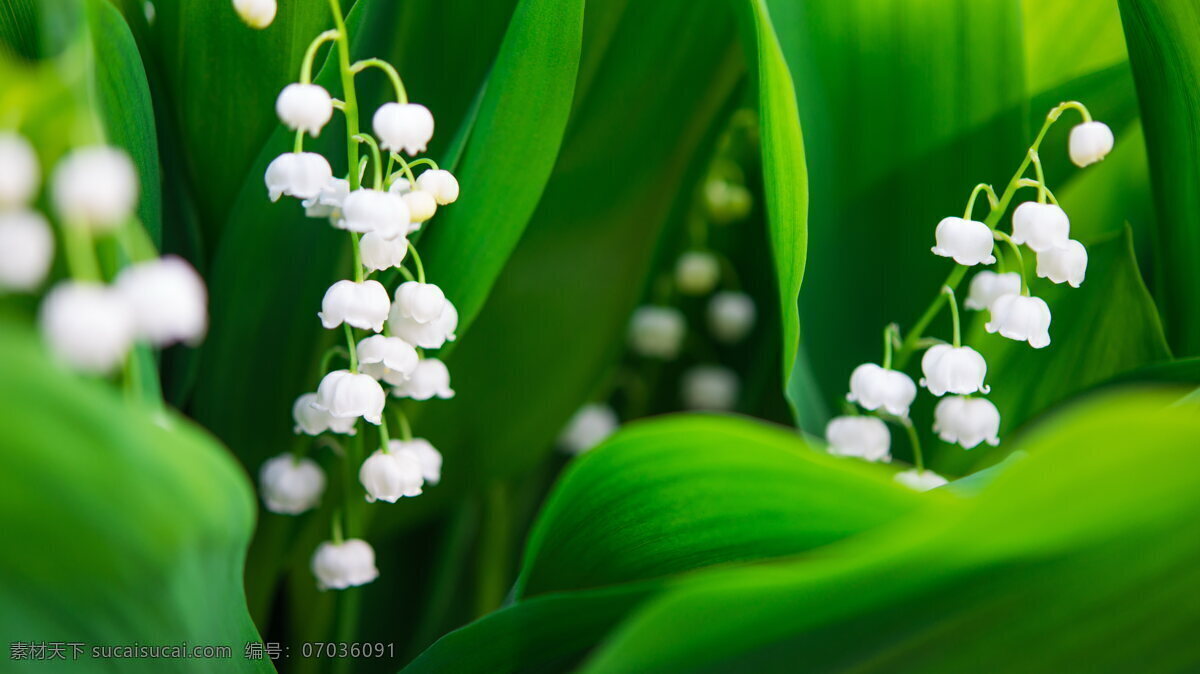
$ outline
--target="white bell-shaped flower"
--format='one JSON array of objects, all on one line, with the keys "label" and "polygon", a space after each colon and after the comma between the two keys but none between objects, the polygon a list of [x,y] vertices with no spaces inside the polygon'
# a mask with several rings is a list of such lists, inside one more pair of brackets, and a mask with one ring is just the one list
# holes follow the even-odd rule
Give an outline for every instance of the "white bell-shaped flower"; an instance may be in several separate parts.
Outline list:
[{"label": "white bell-shaped flower", "polygon": [[233,5],[237,13],[244,23],[252,28],[261,30],[269,26],[274,20],[277,10],[276,0],[233,0]]},{"label": "white bell-shaped flower", "polygon": [[1047,304],[1040,298],[1011,294],[998,297],[990,307],[991,320],[984,325],[988,333],[998,333],[1004,337],[1018,341],[1026,341],[1034,348],[1042,348],[1050,344],[1049,328],[1051,321],[1051,314]]},{"label": "white bell-shaped flower", "polygon": [[349,193],[349,180],[341,178],[331,177],[329,181],[322,187],[316,196],[302,201],[302,205],[305,209],[305,216],[312,218],[329,218],[336,221],[341,219],[341,210],[345,200]]},{"label": "white bell-shaped flower", "polygon": [[415,182],[410,181],[403,175],[397,177],[388,189],[388,192],[402,196],[414,190],[415,188]]},{"label": "white bell-shaped flower", "polygon": [[681,378],[681,398],[686,409],[723,411],[732,409],[736,405],[740,390],[740,381],[736,373],[726,367],[707,365],[698,365],[686,371]]},{"label": "white bell-shaped flower", "polygon": [[568,453],[576,455],[582,454],[598,445],[614,433],[619,428],[619,420],[615,411],[607,405],[599,403],[589,403],[580,408],[571,418],[560,434],[558,444]]},{"label": "white bell-shaped flower", "polygon": [[373,129],[382,149],[394,152],[404,152],[411,156],[424,152],[434,132],[434,119],[430,111],[421,104],[389,102],[379,107],[373,116]]},{"label": "white bell-shaped flower", "polygon": [[417,179],[417,188],[431,194],[439,205],[445,205],[455,202],[458,198],[460,189],[458,181],[449,171],[442,169],[434,169],[423,172]]},{"label": "white bell-shaped flower", "polygon": [[417,400],[426,400],[436,397],[442,399],[448,399],[453,397],[455,393],[450,387],[450,375],[448,369],[441,360],[434,358],[424,358],[417,365],[408,380],[394,387],[392,393],[397,397],[407,397]]},{"label": "white bell-shaped flower", "polygon": [[895,481],[905,486],[917,491],[928,491],[946,485],[948,482],[945,478],[929,470],[922,470],[912,469],[898,473],[894,477]]},{"label": "white bell-shaped flower", "polygon": [[993,264],[996,260],[993,254],[994,241],[992,232],[984,222],[955,217],[947,217],[940,221],[935,231],[936,244],[931,251],[939,256],[953,258],[959,265],[970,266],[978,264]]},{"label": "white bell-shaped flower", "polygon": [[685,321],[681,312],[675,308],[655,306],[643,306],[636,309],[631,318],[629,337],[630,345],[634,352],[642,356],[668,360],[672,360],[677,356],[686,331]]},{"label": "white bell-shaped flower", "polygon": [[416,368],[419,361],[419,357],[415,348],[400,338],[381,335],[374,335],[361,340],[357,346],[357,357],[362,372],[392,385],[399,385],[408,379]]},{"label": "white bell-shaped flower", "polygon": [[0,208],[14,208],[27,205],[34,197],[40,182],[40,165],[34,149],[24,137],[10,132],[0,132]]},{"label": "white bell-shaped flower", "polygon": [[1073,287],[1078,288],[1084,280],[1088,261],[1087,251],[1083,244],[1075,240],[1068,240],[1065,244],[1038,253],[1036,271],[1038,277],[1047,278],[1055,283],[1067,283]]},{"label": "white bell-shaped flower", "polygon": [[746,336],[752,328],[756,319],[756,307],[753,299],[743,292],[723,291],[715,294],[709,303],[707,313],[709,329],[718,340],[728,343],[738,342]]},{"label": "white bell-shaped flower", "polygon": [[411,318],[400,316],[394,304],[388,322],[391,333],[418,347],[426,349],[435,349],[440,348],[448,341],[454,341],[456,337],[455,332],[458,322],[458,313],[455,307],[447,300],[445,308],[438,318],[430,322],[420,323]]},{"label": "white bell-shaped flower", "polygon": [[360,539],[349,539],[340,543],[329,541],[324,542],[316,549],[311,564],[311,568],[321,590],[341,590],[370,583],[378,577],[379,573],[376,567],[374,550],[368,543]]},{"label": "white bell-shaped flower", "polygon": [[191,265],[180,257],[170,255],[159,259],[135,264],[121,271],[116,280],[116,287],[132,309],[138,336],[157,346],[164,346],[179,342],[195,344],[203,337],[208,325],[207,294],[203,279]]},{"label": "white bell-shaped flower", "polygon": [[334,283],[327,291],[322,302],[322,309],[318,315],[326,329],[336,328],[344,322],[356,328],[381,332],[390,310],[390,301],[386,289],[378,281],[370,280],[359,283],[347,280],[342,280]]},{"label": "white bell-shaped flower", "polygon": [[134,338],[134,319],[130,308],[124,298],[116,290],[98,283],[66,281],[55,286],[47,295],[41,306],[40,313],[41,331],[53,351],[70,365],[80,370],[95,373],[108,373],[125,358]]},{"label": "white bell-shaped flower", "polygon": [[386,400],[385,394],[379,383],[370,375],[350,373],[346,370],[336,370],[325,375],[318,387],[317,398],[313,405],[319,410],[328,412],[331,416],[341,418],[353,418],[362,417],[372,424],[379,425]]},{"label": "white bell-shaped flower", "polygon": [[947,393],[968,394],[978,391],[986,393],[991,389],[983,383],[986,374],[987,366],[983,356],[970,347],[956,347],[946,344],[939,344],[931,347],[926,351],[922,359],[922,369],[924,376],[920,381],[921,386],[926,387],[934,396],[941,396]]},{"label": "white bell-shaped flower", "polygon": [[675,268],[675,276],[676,284],[681,292],[685,294],[698,296],[707,294],[715,288],[720,278],[720,263],[716,256],[706,251],[688,251],[681,255],[677,261]]},{"label": "white bell-shaped flower", "polygon": [[398,317],[411,319],[419,323],[429,323],[440,317],[445,310],[448,302],[442,290],[435,284],[410,281],[402,284],[395,290],[395,306]]},{"label": "white bell-shaped flower", "polygon": [[431,193],[419,189],[417,190],[410,190],[402,194],[402,198],[409,210],[411,219],[410,232],[419,229],[421,223],[428,221],[436,214],[437,202]]},{"label": "white bell-shaped flower", "polygon": [[894,416],[907,417],[910,407],[916,396],[917,390],[915,383],[907,374],[899,371],[887,369],[872,363],[864,363],[855,368],[850,378],[850,391],[847,395],[847,400],[855,402],[867,410],[872,411],[882,408]]},{"label": "white bell-shaped flower", "polygon": [[866,416],[840,416],[834,418],[827,424],[825,436],[829,445],[828,453],[839,456],[856,457],[875,462],[890,462],[890,434],[885,423],[876,417]]},{"label": "white bell-shaped flower", "polygon": [[299,153],[289,152],[277,156],[268,166],[265,173],[265,181],[271,201],[277,201],[282,194],[305,200],[309,200],[319,197],[333,179],[332,170],[326,158],[318,153],[304,152]]},{"label": "white bell-shaped flower", "polygon": [[1015,272],[998,273],[987,270],[980,270],[973,278],[970,284],[968,296],[964,303],[965,308],[975,310],[983,310],[988,308],[995,299],[1001,295],[1019,293],[1021,288],[1021,275]]},{"label": "white bell-shaped flower", "polygon": [[328,411],[316,406],[318,398],[317,393],[305,393],[298,397],[293,406],[293,418],[295,422],[294,433],[315,436],[327,431],[340,434],[355,435],[357,417],[333,417]]},{"label": "white bell-shaped flower", "polygon": [[441,454],[428,440],[421,438],[414,438],[408,441],[398,440],[391,440],[389,444],[389,451],[394,454],[407,453],[415,456],[420,464],[423,481],[431,486],[437,485],[440,481],[443,458]]},{"label": "white bell-shaped flower", "polygon": [[366,500],[372,503],[377,500],[393,503],[403,497],[414,497],[422,494],[423,478],[421,463],[414,452],[387,452],[377,450],[364,461],[359,472],[359,479],[367,493]]},{"label": "white bell-shaped flower", "polygon": [[999,442],[998,434],[1000,422],[1000,415],[995,405],[986,399],[955,396],[942,399],[935,408],[933,429],[944,442],[957,443],[967,449],[972,449],[984,441],[995,447]]},{"label": "white bell-shaped flower", "polygon": [[276,112],[281,121],[290,129],[303,131],[314,137],[318,137],[321,130],[331,119],[333,112],[332,98],[324,87],[314,84],[293,83],[286,86],[277,97]]},{"label": "white bell-shaped flower", "polygon": [[1069,237],[1070,225],[1068,215],[1058,205],[1033,202],[1024,202],[1015,209],[1012,217],[1013,223],[1012,241],[1016,243],[1028,245],[1031,249],[1039,253],[1065,244]]},{"label": "white bell-shaped flower", "polygon": [[400,236],[390,239],[384,237],[376,232],[368,232],[360,239],[360,253],[363,266],[372,271],[384,270],[401,266],[408,251],[408,240],[406,236]]},{"label": "white bell-shaped flower", "polygon": [[41,214],[35,211],[18,210],[10,212],[0,212],[0,289],[27,291],[35,289],[44,280],[52,262],[54,249],[54,237],[48,222]]},{"label": "white bell-shaped flower", "polygon": [[55,208],[67,225],[90,228],[95,231],[112,231],[125,223],[132,214],[137,202],[139,187],[137,173],[132,161],[125,152],[113,148],[97,146],[73,151],[57,165],[54,173],[52,191]]},{"label": "white bell-shaped flower", "polygon": [[408,233],[411,220],[409,211],[402,197],[388,192],[364,188],[350,192],[342,204],[342,219],[337,222],[337,227],[351,231],[363,233],[374,232],[385,238],[393,238],[404,236]]},{"label": "white bell-shaped flower", "polygon": [[1114,144],[1114,137],[1110,128],[1102,122],[1093,121],[1079,124],[1072,128],[1069,138],[1069,154],[1073,163],[1080,167],[1084,167],[1103,160],[1112,149]]},{"label": "white bell-shaped flower", "polygon": [[316,507],[319,503],[326,485],[325,474],[319,465],[311,459],[297,456],[289,453],[279,455],[268,460],[261,467],[259,476],[260,488],[264,504],[269,511],[279,514],[296,515]]}]

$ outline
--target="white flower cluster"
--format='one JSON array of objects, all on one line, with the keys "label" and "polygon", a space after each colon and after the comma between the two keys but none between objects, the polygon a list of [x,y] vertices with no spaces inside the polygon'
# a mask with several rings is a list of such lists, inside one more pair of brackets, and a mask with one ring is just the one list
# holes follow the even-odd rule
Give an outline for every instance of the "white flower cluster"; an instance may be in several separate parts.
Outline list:
[{"label": "white flower cluster", "polygon": [[[62,227],[64,241],[76,243],[65,250],[72,279],[59,282],[48,291],[40,310],[40,325],[46,341],[57,356],[79,371],[106,375],[122,362],[136,340],[160,347],[179,342],[196,343],[207,329],[207,294],[202,278],[185,260],[172,256],[138,261],[116,273],[110,283],[102,279],[93,244],[93,237],[113,236],[123,228],[141,227],[133,218],[138,196],[138,178],[132,162],[124,152],[108,147],[98,146],[74,150],[59,162],[52,177],[50,200]],[[54,236],[47,218],[31,207],[41,184],[40,165],[33,148],[21,135],[0,132],[0,290],[27,292],[38,290],[48,274],[54,257]]]},{"label": "white flower cluster", "polygon": [[[981,270],[972,278],[964,308],[991,312],[985,330],[1039,349],[1049,345],[1050,310],[1045,301],[1029,294],[1021,245],[1037,255],[1036,276],[1077,287],[1084,281],[1088,253],[1082,244],[1069,238],[1070,222],[1046,185],[1037,149],[1041,134],[1002,196],[998,198],[988,185],[976,186],[963,217],[946,217],[936,225],[933,254],[953,259],[957,265],[936,303],[949,299],[954,327],[954,342],[929,345],[921,360],[922,377],[919,384],[940,399],[934,410],[933,430],[943,441],[971,449],[983,443],[999,444],[1000,413],[994,404],[983,397],[991,388],[984,383],[988,365],[978,351],[960,344],[959,316],[953,290],[970,267],[1000,263],[1001,271]],[[890,435],[884,418],[906,426],[913,440],[916,469],[897,473],[896,481],[921,491],[946,484],[945,478],[924,469],[917,438],[908,414],[918,388],[907,374],[891,367],[892,348],[901,348],[901,360],[917,345],[924,323],[902,343],[897,326],[890,326],[885,333],[885,364],[862,363],[852,372],[847,400],[876,416],[851,415],[834,418],[825,429],[830,454],[858,457],[870,461],[890,461]],[[1093,121],[1081,104],[1072,102],[1060,105],[1049,113],[1043,133],[1067,107],[1079,109],[1086,120],[1071,131],[1069,152],[1073,162],[1081,168],[1101,160],[1113,146],[1113,135],[1105,124]],[[1016,189],[1036,186],[1040,198],[1019,204],[1013,211],[1011,235],[1000,231],[995,227]],[[973,203],[981,191],[988,193],[991,211],[986,221],[972,220]],[[1036,170],[1036,180],[1023,177],[1031,164]],[[1007,249],[995,245],[997,241],[1007,244]]]}]

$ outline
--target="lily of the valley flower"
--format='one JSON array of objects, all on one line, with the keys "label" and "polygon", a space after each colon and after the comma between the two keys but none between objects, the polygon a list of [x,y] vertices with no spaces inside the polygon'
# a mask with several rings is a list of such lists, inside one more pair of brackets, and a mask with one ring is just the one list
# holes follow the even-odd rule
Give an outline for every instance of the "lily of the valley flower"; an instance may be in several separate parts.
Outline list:
[{"label": "lily of the valley flower", "polygon": [[707,314],[709,329],[718,340],[728,343],[734,343],[744,338],[754,325],[756,317],[756,307],[752,298],[743,292],[723,291],[715,294],[709,303]]},{"label": "lily of the valley flower", "polygon": [[400,196],[384,191],[364,188],[350,192],[343,202],[342,209],[342,217],[336,224],[339,228],[362,233],[373,232],[385,238],[394,238],[407,235],[411,221],[408,207]]},{"label": "lily of the valley flower", "polygon": [[53,258],[54,238],[49,225],[44,217],[35,211],[18,210],[11,212],[0,212],[0,289],[29,291],[40,285],[45,278]]},{"label": "lily of the valley flower", "polygon": [[714,289],[720,278],[720,263],[714,254],[704,251],[688,251],[681,255],[677,261],[675,268],[675,274],[676,284],[682,293],[698,296],[707,294]]},{"label": "lily of the valley flower", "polygon": [[945,478],[929,470],[922,470],[913,469],[897,473],[894,477],[895,481],[917,491],[927,491],[947,484],[948,482]]},{"label": "lily of the valley flower", "polygon": [[47,295],[40,308],[41,331],[54,352],[72,366],[80,370],[96,373],[107,373],[123,360],[134,339],[134,320],[130,308],[125,300],[116,290],[98,283],[66,281],[55,286]]},{"label": "lily of the valley flower", "polygon": [[400,236],[390,239],[386,238],[375,232],[369,232],[364,234],[360,241],[361,260],[364,267],[373,271],[384,270],[401,266],[408,252],[408,239],[404,236]]},{"label": "lily of the valley flower", "polygon": [[268,166],[265,173],[265,181],[271,201],[277,201],[283,194],[304,200],[309,200],[320,196],[322,192],[333,179],[332,170],[327,160],[320,154],[308,152],[295,153],[291,152],[279,155]]},{"label": "lily of the valley flower", "polygon": [[736,373],[725,367],[709,365],[698,365],[685,372],[681,381],[681,395],[685,408],[699,410],[730,410],[736,405],[740,389],[740,381]]},{"label": "lily of the valley flower", "polygon": [[0,132],[0,208],[14,208],[27,205],[33,198],[38,188],[40,179],[40,168],[36,153],[33,148],[25,138],[17,134],[9,132]]},{"label": "lily of the valley flower", "polygon": [[431,194],[439,205],[447,205],[457,200],[460,189],[458,181],[450,172],[443,169],[426,170],[417,177],[417,188]]},{"label": "lily of the valley flower", "polygon": [[54,172],[52,188],[53,201],[57,211],[68,225],[84,227],[97,231],[111,231],[122,225],[129,219],[136,205],[139,187],[135,167],[127,154],[117,149],[106,147],[90,147],[74,151],[60,162]]},{"label": "lily of the valley flower", "polygon": [[409,232],[418,230],[421,223],[428,221],[436,214],[437,206],[437,201],[431,193],[419,189],[417,190],[410,190],[402,194],[402,198],[410,211],[411,223],[409,227]]},{"label": "lily of the valley flower", "polygon": [[357,346],[357,355],[361,371],[377,379],[393,385],[399,385],[408,379],[415,370],[419,361],[419,357],[415,348],[400,338],[381,335],[374,335],[361,340]]},{"label": "lily of the valley flower", "polygon": [[831,455],[855,457],[875,462],[890,462],[890,434],[884,422],[876,417],[864,416],[841,416],[833,418],[827,425],[825,435],[829,445],[828,450]]},{"label": "lily of the valley flower", "polygon": [[620,424],[617,415],[609,406],[598,403],[589,403],[580,408],[570,419],[558,438],[559,445],[568,453],[578,455],[588,451],[598,445],[615,432]]},{"label": "lily of the valley flower", "polygon": [[397,288],[393,305],[388,320],[390,332],[419,348],[436,349],[442,347],[446,341],[454,341],[458,320],[458,311],[436,285],[416,282],[406,282]]},{"label": "lily of the valley flower", "polygon": [[312,84],[293,83],[286,86],[279,95],[276,102],[276,112],[282,122],[292,130],[301,130],[314,137],[319,136],[320,131],[331,119],[333,112],[332,100],[327,90],[320,85]]},{"label": "lily of the valley flower", "polygon": [[1015,272],[998,273],[987,270],[981,270],[973,278],[969,287],[969,293],[964,303],[965,308],[976,310],[986,310],[996,298],[1002,295],[1019,293],[1021,288],[1021,275]]},{"label": "lily of the valley flower", "polygon": [[336,220],[341,218],[341,209],[349,192],[349,180],[335,177],[329,180],[320,190],[316,196],[302,201],[302,205],[305,209],[305,215],[310,218],[329,218]]},{"label": "lily of the valley flower", "polygon": [[390,310],[390,300],[384,286],[377,281],[369,280],[359,283],[347,280],[341,280],[333,284],[327,291],[322,302],[322,310],[318,314],[325,329],[333,329],[344,322],[356,328],[381,332]]},{"label": "lily of the valley flower", "polygon": [[434,132],[434,117],[424,105],[409,103],[405,104],[391,102],[379,107],[373,117],[373,128],[382,148],[394,152],[404,152],[412,156],[425,151],[426,147]]},{"label": "lily of the valley flower", "polygon": [[340,590],[370,583],[378,577],[379,573],[376,567],[374,550],[368,543],[360,539],[349,539],[340,543],[329,541],[324,542],[317,548],[311,563],[312,572],[317,579],[319,588],[323,590],[329,589]]},{"label": "lily of the valley flower", "polygon": [[1031,249],[1039,253],[1065,244],[1068,239],[1070,230],[1069,218],[1063,209],[1056,205],[1033,202],[1024,202],[1015,209],[1012,217],[1013,223],[1012,241],[1016,243],[1028,245]]},{"label": "lily of the valley flower", "polygon": [[867,410],[872,411],[882,408],[891,414],[900,417],[907,417],[912,403],[916,396],[917,391],[916,386],[910,377],[905,373],[884,368],[872,363],[864,363],[855,368],[850,379],[850,391],[846,398],[851,402],[855,402]]},{"label": "lily of the valley flower", "polygon": [[340,434],[355,435],[357,417],[334,417],[326,410],[316,406],[318,399],[317,393],[305,393],[297,398],[293,406],[293,417],[295,422],[294,433],[315,436],[327,431]]},{"label": "lily of the valley flower", "polygon": [[1073,163],[1080,167],[1084,167],[1103,160],[1112,149],[1114,144],[1114,137],[1110,128],[1102,122],[1092,121],[1079,124],[1072,129],[1069,138],[1069,154]]},{"label": "lily of the valley flower", "polygon": [[988,333],[998,333],[1004,337],[1018,341],[1026,341],[1034,348],[1042,348],[1050,344],[1049,328],[1051,321],[1050,311],[1046,303],[1040,298],[1012,294],[999,297],[990,305],[991,319],[985,326]]},{"label": "lily of the valley flower", "polygon": [[407,381],[395,386],[392,392],[396,397],[407,397],[417,400],[426,400],[436,397],[442,399],[448,399],[453,397],[455,393],[450,387],[450,375],[448,369],[441,360],[434,358],[424,358],[419,362]]},{"label": "lily of the valley flower", "polygon": [[637,354],[647,357],[673,360],[677,355],[685,333],[685,322],[682,313],[672,307],[644,306],[635,310],[631,320],[629,338],[631,347]]},{"label": "lily of the valley flower", "polygon": [[1038,253],[1036,271],[1038,277],[1047,278],[1055,283],[1067,283],[1073,287],[1078,288],[1084,280],[1088,259],[1087,249],[1081,243],[1075,240],[1069,240],[1062,245]]},{"label": "lily of the valley flower", "polygon": [[400,440],[391,440],[389,444],[389,452],[395,454],[413,454],[420,463],[421,473],[425,483],[435,487],[440,481],[443,458],[440,452],[427,440],[423,438],[414,438],[408,441]]},{"label": "lily of the valley flower", "polygon": [[410,281],[401,284],[395,291],[395,308],[398,316],[421,323],[429,323],[439,318],[444,312],[448,302],[444,292],[435,284]]},{"label": "lily of the valley flower", "polygon": [[237,13],[244,23],[255,29],[264,29],[272,23],[277,11],[277,5],[276,0],[233,0],[233,5]]},{"label": "lily of the valley flower", "polygon": [[995,405],[986,399],[952,396],[941,400],[935,408],[933,429],[944,442],[957,443],[967,449],[972,449],[984,441],[995,447],[999,442],[998,434],[1000,422],[1000,415]]},{"label": "lily of the valley flower", "polygon": [[207,303],[207,292],[202,278],[188,262],[176,256],[166,256],[159,259],[135,264],[121,271],[115,282],[116,287],[130,306],[138,336],[157,346],[164,346],[180,342],[194,344],[200,340],[206,331],[208,322]]},{"label": "lily of the valley flower", "polygon": [[947,393],[968,394],[978,391],[986,393],[991,389],[983,383],[987,368],[984,358],[976,351],[970,347],[955,347],[945,344],[939,344],[928,348],[922,359],[922,370],[925,377],[920,380],[920,385],[926,387],[934,396],[941,396]]},{"label": "lily of the valley flower", "polygon": [[414,452],[387,452],[377,450],[364,461],[359,472],[359,479],[367,493],[366,500],[373,503],[377,500],[393,503],[403,497],[414,497],[422,494],[423,476],[421,462]]},{"label": "lily of the valley flower", "polygon": [[939,222],[935,231],[936,244],[931,251],[939,256],[953,258],[959,265],[970,266],[978,264],[993,264],[996,260],[992,253],[994,244],[992,232],[984,222],[954,217],[946,217]]},{"label": "lily of the valley flower", "polygon": [[372,377],[366,374],[357,374],[344,370],[337,370],[326,374],[318,386],[317,399],[313,404],[316,409],[327,412],[333,417],[344,418],[353,418],[362,417],[371,424],[379,425],[386,400],[384,391],[378,382]]},{"label": "lily of the valley flower", "polygon": [[279,514],[299,514],[318,506],[326,484],[325,474],[318,464],[309,458],[298,457],[292,454],[283,454],[267,460],[261,467],[259,479],[264,504],[269,511]]}]

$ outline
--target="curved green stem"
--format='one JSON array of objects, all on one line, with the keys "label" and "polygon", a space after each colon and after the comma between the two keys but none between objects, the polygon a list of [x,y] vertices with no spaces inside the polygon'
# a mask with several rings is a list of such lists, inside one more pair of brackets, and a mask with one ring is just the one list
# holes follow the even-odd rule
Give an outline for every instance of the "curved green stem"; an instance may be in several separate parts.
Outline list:
[{"label": "curved green stem", "polygon": [[949,297],[949,302],[953,327],[953,346],[958,349],[961,345],[961,332],[960,319],[956,297],[954,289],[947,285],[943,287],[942,292]]},{"label": "curved green stem", "polygon": [[1046,193],[1047,191],[1043,169],[1038,152],[1032,148],[1029,152],[1029,156],[1035,170],[1036,179],[1038,187],[1038,203],[1046,203]]},{"label": "curved green stem", "polygon": [[322,357],[319,367],[319,373],[322,375],[328,371],[333,358],[338,356],[342,356],[349,359],[349,353],[342,347],[335,345],[326,350]]},{"label": "curved green stem", "polygon": [[357,62],[350,67],[350,73],[357,74],[369,67],[375,67],[384,71],[388,76],[392,83],[399,103],[404,104],[408,103],[407,93],[399,74],[391,64],[378,58],[369,58]]},{"label": "curved green stem", "polygon": [[[345,101],[344,108],[347,127],[347,138],[351,138],[359,133],[359,124],[358,107],[353,75],[350,64],[350,44],[339,0],[328,0],[336,27],[339,65]],[[359,166],[358,151],[358,144],[352,141],[347,143],[348,168]],[[358,173],[352,172],[349,177],[351,191],[358,189],[361,185]]]},{"label": "curved green stem", "polygon": [[70,224],[66,224],[62,227],[64,244],[68,268],[71,276],[76,280],[101,282],[103,279],[90,230],[83,226],[74,226]]},{"label": "curved green stem", "polygon": [[390,159],[399,162],[404,173],[409,181],[411,187],[415,188],[416,184],[416,180],[411,168],[423,160],[418,160],[410,163],[397,153],[392,153],[390,153]]},{"label": "curved green stem", "polygon": [[374,164],[374,171],[375,177],[373,183],[373,187],[377,190],[382,189],[383,185],[383,166],[379,146],[375,139],[369,134],[361,133],[353,136],[353,140],[364,143],[369,145],[372,153],[372,157]]},{"label": "curved green stem", "polygon": [[417,274],[417,281],[421,283],[425,283],[425,272],[422,261],[418,252],[412,242],[408,242],[408,248],[416,266]]},{"label": "curved green stem", "polygon": [[396,418],[400,428],[401,438],[403,441],[408,442],[412,440],[413,436],[408,416],[398,407],[394,409]]},{"label": "curved green stem", "polygon": [[911,443],[914,455],[914,465],[918,471],[924,471],[924,465],[923,454],[919,438],[912,421],[906,418],[900,421],[905,428]]},{"label": "curved green stem", "polygon": [[346,338],[349,363],[349,372],[358,374],[358,364],[356,348],[356,341],[354,337],[352,326],[348,323],[343,323]]},{"label": "curved green stem", "polygon": [[380,424],[379,429],[381,449],[384,453],[388,453],[390,444],[390,436],[385,414],[380,414]]},{"label": "curved green stem", "polygon": [[898,341],[897,336],[900,327],[895,323],[890,323],[885,328],[883,333],[884,343],[884,356],[882,366],[885,369],[891,369],[894,343]]},{"label": "curved green stem", "polygon": [[1016,258],[1021,279],[1021,289],[1023,295],[1028,296],[1029,290],[1027,280],[1027,272],[1023,260],[1023,256],[1018,245],[1011,239],[1009,235],[997,229],[992,235],[997,239],[1005,242],[1013,252]]},{"label": "curved green stem", "polygon": [[350,232],[350,236],[352,240],[352,252],[355,276],[355,282],[360,284],[364,282],[363,264],[362,265],[360,243],[358,234],[354,232]]},{"label": "curved green stem", "polygon": [[963,219],[967,220],[971,219],[974,211],[974,207],[978,194],[982,191],[986,192],[990,207],[994,209],[999,202],[993,188],[990,184],[980,183],[975,186],[971,193],[965,209]]},{"label": "curved green stem", "polygon": [[310,44],[305,53],[302,63],[300,75],[300,83],[305,84],[311,83],[312,79],[312,69],[315,59],[316,54],[320,46],[327,42],[335,40],[340,36],[338,30],[327,30],[318,35]]}]

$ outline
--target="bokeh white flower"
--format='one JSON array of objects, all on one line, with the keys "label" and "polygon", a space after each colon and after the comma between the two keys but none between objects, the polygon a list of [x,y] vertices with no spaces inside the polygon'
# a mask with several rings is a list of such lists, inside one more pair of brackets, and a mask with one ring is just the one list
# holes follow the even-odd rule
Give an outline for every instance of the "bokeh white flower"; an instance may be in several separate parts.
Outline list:
[{"label": "bokeh white flower", "polygon": [[262,465],[259,475],[260,490],[265,507],[270,511],[279,514],[296,515],[316,507],[319,503],[326,485],[325,473],[318,464],[311,459],[287,453],[269,459]]},{"label": "bokeh white flower", "polygon": [[875,462],[890,462],[890,434],[885,423],[876,417],[866,416],[840,416],[834,418],[827,424],[825,434],[829,453],[838,456],[856,457]]}]

